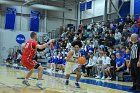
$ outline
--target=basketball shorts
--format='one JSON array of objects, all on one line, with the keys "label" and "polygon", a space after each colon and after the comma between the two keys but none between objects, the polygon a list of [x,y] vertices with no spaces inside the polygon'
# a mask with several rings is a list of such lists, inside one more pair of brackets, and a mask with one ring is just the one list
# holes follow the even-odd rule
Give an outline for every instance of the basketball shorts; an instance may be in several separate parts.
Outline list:
[{"label": "basketball shorts", "polygon": [[34,69],[39,69],[37,68],[41,65],[39,64],[34,60],[28,61],[30,60],[23,60],[22,59],[21,64],[29,70]]},{"label": "basketball shorts", "polygon": [[70,74],[74,72],[75,72],[75,70],[80,68],[80,65],[76,63],[68,62],[67,61],[65,68],[65,74]]}]

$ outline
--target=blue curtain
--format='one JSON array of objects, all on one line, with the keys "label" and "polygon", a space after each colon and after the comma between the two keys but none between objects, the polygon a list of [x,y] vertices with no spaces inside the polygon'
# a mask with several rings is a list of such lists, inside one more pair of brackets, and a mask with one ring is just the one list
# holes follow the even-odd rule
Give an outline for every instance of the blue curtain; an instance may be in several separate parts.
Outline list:
[{"label": "blue curtain", "polygon": [[92,1],[90,1],[86,3],[86,9],[92,9]]},{"label": "blue curtain", "polygon": [[[130,14],[130,1],[128,2],[124,2],[124,3],[119,12],[120,15],[124,18],[126,18],[127,15]],[[119,8],[122,3],[122,0],[119,0]]]},{"label": "blue curtain", "polygon": [[140,14],[140,0],[134,0],[134,11],[135,17],[137,20]]},{"label": "blue curtain", "polygon": [[40,12],[36,11],[31,11],[30,18],[30,31],[32,31],[39,32],[39,28],[40,16]]},{"label": "blue curtain", "polygon": [[8,8],[6,9],[6,13],[5,18],[6,16],[5,21],[5,29],[9,29],[14,30],[15,26],[16,13],[16,9],[14,8]]},{"label": "blue curtain", "polygon": [[81,13],[83,11],[85,11],[85,3],[81,3],[80,5],[80,9]]}]

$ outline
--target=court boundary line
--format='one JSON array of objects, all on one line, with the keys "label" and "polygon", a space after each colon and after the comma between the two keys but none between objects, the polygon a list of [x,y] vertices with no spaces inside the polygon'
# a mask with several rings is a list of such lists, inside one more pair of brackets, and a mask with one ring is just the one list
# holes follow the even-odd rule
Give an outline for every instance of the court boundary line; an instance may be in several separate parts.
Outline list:
[{"label": "court boundary line", "polygon": [[[107,82],[99,81],[91,79],[89,79],[81,78],[79,82],[86,84],[92,85],[99,86],[107,88],[119,90],[127,92],[136,93],[137,93],[137,92],[129,90],[131,86],[129,86],[117,84]],[[44,71],[43,74],[46,75],[55,77],[59,78],[63,78],[64,80],[65,76],[66,75],[55,73],[53,73],[51,74],[46,71]],[[10,68],[19,69],[23,71],[30,71],[28,70],[27,69],[23,67],[19,67],[18,65],[18,67],[12,66],[10,66]],[[74,76],[70,76],[70,80],[75,81],[75,77]],[[0,66],[6,66],[6,64],[0,64]],[[34,72],[37,73],[37,72],[38,71]]]}]

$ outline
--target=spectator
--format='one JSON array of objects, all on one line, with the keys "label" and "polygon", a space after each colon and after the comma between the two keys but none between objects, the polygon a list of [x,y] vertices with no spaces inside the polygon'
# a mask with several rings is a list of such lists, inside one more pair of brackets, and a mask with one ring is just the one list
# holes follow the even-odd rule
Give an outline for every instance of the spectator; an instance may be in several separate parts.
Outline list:
[{"label": "spectator", "polygon": [[132,21],[130,17],[130,16],[129,14],[126,18],[125,24],[128,25],[132,23]]},{"label": "spectator", "polygon": [[97,76],[94,78],[98,79],[101,78],[102,67],[103,59],[103,52],[98,50],[99,54],[99,56],[97,60]]},{"label": "spectator", "polygon": [[[88,64],[86,66],[87,72],[87,76],[91,76],[92,74],[92,72],[95,76],[96,72],[96,67],[97,59],[91,51],[90,55],[90,59],[89,57]],[[92,71],[93,69],[93,72]]]},{"label": "spectator", "polygon": [[128,47],[126,50],[126,57],[125,58],[127,70],[125,71],[129,73],[130,63],[130,49]]},{"label": "spectator", "polygon": [[115,54],[111,54],[111,63],[110,61],[111,66],[110,69],[111,79],[113,80],[117,79],[114,77],[116,77],[116,73],[115,72],[116,68],[116,64],[115,60],[116,62],[116,58]]},{"label": "spectator", "polygon": [[122,47],[121,52],[121,57],[125,58],[126,56],[126,48],[124,47]]},{"label": "spectator", "polygon": [[17,59],[16,59],[18,66],[20,63],[20,62],[22,54],[21,50],[17,50]]},{"label": "spectator", "polygon": [[133,24],[137,23],[137,19],[136,21],[134,14],[132,17],[132,24]]},{"label": "spectator", "polygon": [[115,53],[114,49],[115,48],[111,47],[109,49],[109,56],[110,56]]},{"label": "spectator", "polygon": [[115,60],[116,60],[115,54],[111,54],[111,56],[110,67],[108,67],[105,71],[105,72],[107,75],[108,76],[107,79],[111,79],[114,80],[115,78],[115,72],[116,64]]},{"label": "spectator", "polygon": [[116,56],[117,57],[116,60],[116,72],[124,71],[125,63],[125,59],[124,58],[120,56],[120,53],[117,53]]},{"label": "spectator", "polygon": [[122,36],[120,32],[117,30],[116,30],[115,34],[114,38],[115,36],[115,41],[116,45],[120,43],[121,41]]},{"label": "spectator", "polygon": [[[107,56],[107,52],[104,52],[103,60],[102,69],[103,77],[100,79],[104,80],[105,78],[105,73],[110,66],[110,59],[111,61],[110,57]],[[108,75],[108,77],[109,77],[109,76]]]},{"label": "spectator", "polygon": [[135,24],[133,24],[130,30],[130,33],[133,34],[134,33],[138,34],[139,32],[138,26],[137,28]]}]

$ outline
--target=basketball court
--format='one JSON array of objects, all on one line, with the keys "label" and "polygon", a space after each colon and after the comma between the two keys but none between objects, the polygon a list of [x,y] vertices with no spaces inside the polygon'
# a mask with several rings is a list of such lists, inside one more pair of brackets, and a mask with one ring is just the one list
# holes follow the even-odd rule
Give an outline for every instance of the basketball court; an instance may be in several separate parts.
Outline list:
[{"label": "basketball court", "polygon": [[[138,35],[135,35],[134,43],[131,39],[131,34],[140,34],[140,0],[0,0],[0,93],[136,93],[133,91],[140,91],[139,82],[138,78],[140,69],[130,69],[140,67],[140,60],[134,67],[130,67],[130,64],[135,62],[130,61],[133,55],[133,59],[139,59],[137,55],[139,55],[138,46],[131,47],[131,43],[135,44],[139,40],[136,40]],[[32,74],[32,72],[35,68],[39,70]],[[42,71],[43,73],[43,81],[42,78]],[[105,59],[108,57],[109,60]],[[121,57],[123,60],[120,61]],[[117,53],[119,57],[116,56]],[[77,73],[75,74],[71,74],[72,73]],[[130,52],[134,52],[133,54]]]},{"label": "basketball court", "polygon": [[96,80],[92,78],[84,78],[82,77],[81,81],[80,79],[81,88],[79,89],[75,88],[74,83],[75,76],[73,74],[71,77],[70,85],[66,86],[64,85],[65,79],[64,80],[64,75],[55,73],[49,73],[46,71],[44,71],[43,83],[46,88],[47,89],[41,90],[36,88],[35,86],[37,74],[34,74],[30,80],[31,86],[29,87],[25,87],[27,86],[22,85],[22,80],[27,71],[26,69],[21,67],[17,68],[13,67],[6,67],[6,65],[1,65],[0,68],[0,76],[1,74],[0,81],[0,93],[120,93],[127,93],[132,92],[128,90],[130,89],[131,83],[120,82],[114,81],[109,81],[105,80],[105,81]]}]

